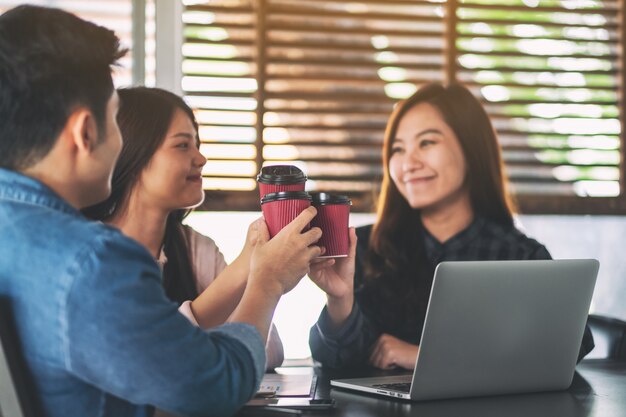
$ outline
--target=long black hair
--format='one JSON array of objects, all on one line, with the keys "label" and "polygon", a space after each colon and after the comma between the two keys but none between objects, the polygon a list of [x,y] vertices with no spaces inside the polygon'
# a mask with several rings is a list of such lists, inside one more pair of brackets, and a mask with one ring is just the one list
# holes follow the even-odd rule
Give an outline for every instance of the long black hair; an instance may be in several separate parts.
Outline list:
[{"label": "long black hair", "polygon": [[[165,138],[176,110],[182,110],[191,120],[197,133],[198,125],[192,110],[179,96],[162,89],[143,87],[118,89],[119,101],[117,120],[123,140],[123,147],[113,174],[111,195],[107,200],[82,210],[87,217],[106,222],[124,210],[131,193],[139,178],[141,173]],[[198,297],[187,239],[181,223],[191,210],[174,210],[168,215],[163,245],[163,251],[167,258],[163,271],[163,285],[168,298],[179,303]]]}]

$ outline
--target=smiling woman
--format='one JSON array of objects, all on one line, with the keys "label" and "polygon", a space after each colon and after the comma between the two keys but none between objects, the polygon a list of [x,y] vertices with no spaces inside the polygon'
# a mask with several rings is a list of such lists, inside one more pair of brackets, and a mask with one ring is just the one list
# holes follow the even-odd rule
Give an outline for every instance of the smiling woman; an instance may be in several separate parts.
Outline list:
[{"label": "smiling woman", "polygon": [[[201,203],[203,198],[201,186],[186,180],[188,175],[198,174],[205,162],[197,147],[197,126],[192,112],[182,99],[164,90],[145,88],[134,88],[118,90],[120,105],[117,117],[123,140],[123,147],[113,175],[111,196],[103,202],[83,210],[88,216],[117,226],[143,244],[157,260],[162,253],[167,254],[168,262],[164,267],[164,286],[171,299],[181,302],[197,295],[187,252],[178,250],[184,240],[184,236],[178,224],[187,214],[187,209]],[[175,276],[176,284],[172,284]]]},{"label": "smiling woman", "polygon": [[[398,125],[397,134],[392,144],[389,168],[390,175],[399,192],[413,209],[421,209],[422,217],[430,219],[430,215],[439,216],[444,212],[454,211],[458,214],[452,218],[461,227],[466,226],[472,221],[469,191],[466,181],[467,166],[461,145],[456,135],[441,116],[437,108],[425,102],[409,109]],[[436,236],[443,241],[451,236]],[[458,229],[457,225],[448,229]]]},{"label": "smiling woman", "polygon": [[203,201],[204,193],[201,186],[202,178],[201,171],[206,162],[206,158],[198,150],[199,144],[195,127],[190,117],[182,109],[176,109],[172,117],[172,121],[163,141],[157,149],[148,164],[140,174],[139,183],[141,187],[139,192],[143,195],[142,203],[148,206],[139,210],[158,207],[168,211],[195,206]]},{"label": "smiling woman", "polygon": [[[191,209],[203,202],[202,171],[207,159],[199,152],[198,126],[193,112],[179,96],[158,88],[138,87],[118,90],[120,104],[117,119],[123,140],[123,147],[113,175],[111,196],[106,201],[83,210],[87,216],[111,224],[143,245],[161,266],[163,273],[163,285],[167,296],[180,306],[180,310],[191,322],[204,328],[214,327],[225,322],[239,303],[248,279],[251,251],[250,233],[239,256],[228,267],[221,252],[213,240],[182,224]],[[282,343],[273,325],[267,343],[267,367],[277,367],[283,360]]]},{"label": "smiling woman", "polygon": [[[384,176],[376,224],[357,229],[358,240],[354,273],[346,274],[339,270],[312,270],[311,277],[328,295],[327,305],[310,334],[310,344],[313,358],[332,368],[368,364],[385,369],[397,366],[412,369],[415,364],[435,267],[443,261],[549,259],[550,255],[544,246],[520,232],[514,227],[512,206],[507,195],[502,160],[495,132],[483,107],[467,88],[458,84],[428,84],[397,105],[387,124],[383,149]],[[591,334],[587,331],[580,352],[580,359],[594,347]]]}]

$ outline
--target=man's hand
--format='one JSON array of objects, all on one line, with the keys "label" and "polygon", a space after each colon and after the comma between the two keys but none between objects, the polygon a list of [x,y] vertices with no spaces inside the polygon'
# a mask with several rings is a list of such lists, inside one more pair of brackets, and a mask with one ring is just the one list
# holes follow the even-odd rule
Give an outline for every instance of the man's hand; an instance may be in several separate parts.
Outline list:
[{"label": "man's hand", "polygon": [[372,365],[381,369],[391,369],[396,367],[400,367],[411,370],[415,368],[419,346],[408,343],[388,334],[382,334],[375,343],[369,360]]},{"label": "man's hand", "polygon": [[305,210],[295,219],[270,240],[266,223],[261,219],[256,222],[257,233],[256,238],[252,238],[255,242],[251,257],[249,284],[257,285],[264,290],[279,296],[291,290],[310,269],[311,261],[320,255],[321,251],[320,247],[313,245],[321,238],[321,229],[313,228],[303,233],[301,233],[317,213],[315,207],[310,207]]},{"label": "man's hand", "polygon": [[281,296],[292,289],[309,270],[311,261],[320,255],[321,249],[314,245],[321,236],[321,231],[318,227],[302,233],[317,212],[315,208],[309,207],[270,240],[267,226],[264,220],[260,219],[252,226],[247,240],[253,247],[250,259],[250,274],[241,300],[229,318],[229,322],[239,322],[251,324],[256,327],[264,342],[266,343],[274,310]]}]

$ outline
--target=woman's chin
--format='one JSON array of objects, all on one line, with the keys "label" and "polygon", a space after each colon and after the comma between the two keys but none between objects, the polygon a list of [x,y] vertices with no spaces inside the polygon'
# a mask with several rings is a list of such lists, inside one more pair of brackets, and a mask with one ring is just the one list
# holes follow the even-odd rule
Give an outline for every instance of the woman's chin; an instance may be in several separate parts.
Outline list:
[{"label": "woman's chin", "polygon": [[407,201],[409,205],[412,209],[419,210],[426,210],[431,207],[435,205],[435,201],[434,201],[430,199],[426,200],[421,198],[416,198],[412,199],[407,199]]},{"label": "woman's chin", "polygon": [[177,204],[177,209],[191,209],[195,208],[199,206],[203,203],[204,199],[204,192],[201,196],[184,200],[180,201],[178,205]]}]

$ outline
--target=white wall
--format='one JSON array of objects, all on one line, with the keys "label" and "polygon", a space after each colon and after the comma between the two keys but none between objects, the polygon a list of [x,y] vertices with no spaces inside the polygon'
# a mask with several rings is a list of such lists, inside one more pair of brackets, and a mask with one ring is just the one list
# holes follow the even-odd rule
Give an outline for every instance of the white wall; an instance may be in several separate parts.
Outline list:
[{"label": "white wall", "polygon": [[591,312],[612,316],[626,320],[626,253],[625,249],[626,237],[626,217],[614,216],[592,216],[520,216],[520,220],[526,233],[546,245],[554,258],[594,258],[600,260],[600,269],[592,303]]},{"label": "white wall", "polygon": [[[621,301],[626,298],[626,253],[622,254],[623,242],[626,242],[626,218],[614,216],[520,216],[519,221],[520,225],[527,234],[546,245],[554,258],[597,258],[600,262],[600,271],[592,306],[592,312],[613,316],[626,320],[626,302]],[[282,298],[275,314],[274,320],[283,340],[286,358],[300,358],[309,356],[308,341],[308,329],[314,324],[325,301],[323,294],[306,277],[295,289]],[[201,212],[191,214],[187,222],[197,230],[213,238],[224,254],[228,262],[232,261],[240,251],[248,225],[262,214],[258,212]],[[351,226],[359,226],[373,222],[374,214],[351,214]]]}]

